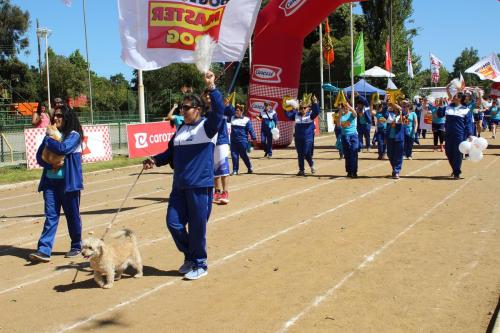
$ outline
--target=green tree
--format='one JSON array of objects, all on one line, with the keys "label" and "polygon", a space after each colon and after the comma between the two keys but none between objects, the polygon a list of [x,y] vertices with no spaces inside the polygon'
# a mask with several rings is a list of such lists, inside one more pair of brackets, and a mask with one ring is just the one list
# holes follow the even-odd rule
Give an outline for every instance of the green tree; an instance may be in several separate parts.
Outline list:
[{"label": "green tree", "polygon": [[28,12],[23,12],[18,6],[10,4],[10,0],[0,0],[0,61],[4,61],[8,58],[14,58],[17,54],[23,50],[27,50],[29,43],[28,37],[25,35],[29,27],[29,19],[30,17]]},{"label": "green tree", "polygon": [[478,55],[478,50],[471,47],[469,48],[465,48],[461,53],[456,59],[453,66],[453,71],[451,74],[452,78],[459,78],[461,73],[465,78],[467,86],[475,86],[480,84],[480,79],[476,75],[472,74],[466,74],[465,70],[473,65],[479,61],[480,59]]}]

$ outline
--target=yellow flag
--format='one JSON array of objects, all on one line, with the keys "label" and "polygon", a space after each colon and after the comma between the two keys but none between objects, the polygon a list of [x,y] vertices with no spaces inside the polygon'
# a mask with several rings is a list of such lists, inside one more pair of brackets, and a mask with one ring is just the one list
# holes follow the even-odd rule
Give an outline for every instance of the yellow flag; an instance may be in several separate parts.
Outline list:
[{"label": "yellow flag", "polygon": [[236,93],[235,91],[228,96],[226,98],[227,103],[230,103],[234,108],[236,105]]},{"label": "yellow flag", "polygon": [[400,98],[404,98],[404,95],[400,92],[402,91],[398,89],[396,90],[386,90],[386,91],[388,98],[388,102],[391,103],[397,103],[397,102]]},{"label": "yellow flag", "polygon": [[345,96],[343,91],[341,90],[337,95],[334,103],[334,107],[337,108],[342,104],[348,104]]}]

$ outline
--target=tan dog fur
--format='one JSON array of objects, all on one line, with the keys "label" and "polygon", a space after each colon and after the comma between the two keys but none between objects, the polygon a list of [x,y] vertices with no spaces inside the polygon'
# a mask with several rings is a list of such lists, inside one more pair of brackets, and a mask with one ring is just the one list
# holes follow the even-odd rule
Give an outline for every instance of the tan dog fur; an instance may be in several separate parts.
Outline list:
[{"label": "tan dog fur", "polygon": [[135,234],[130,229],[124,229],[113,235],[105,242],[99,239],[91,237],[83,240],[82,247],[82,254],[85,258],[90,259],[90,266],[94,271],[94,279],[99,286],[106,289],[112,288],[114,281],[120,279],[124,270],[130,265],[137,271],[134,277],[139,279],[143,274],[143,268],[141,256],[138,248]]},{"label": "tan dog fur", "polygon": [[[63,161],[65,156],[63,155],[59,155],[51,151],[45,147],[43,151],[42,152],[42,160],[47,163],[51,165],[58,165]],[[46,129],[46,134],[55,140],[60,142],[62,140],[62,136],[61,134],[55,125],[49,125]],[[56,173],[58,169],[54,168],[51,170]]]}]

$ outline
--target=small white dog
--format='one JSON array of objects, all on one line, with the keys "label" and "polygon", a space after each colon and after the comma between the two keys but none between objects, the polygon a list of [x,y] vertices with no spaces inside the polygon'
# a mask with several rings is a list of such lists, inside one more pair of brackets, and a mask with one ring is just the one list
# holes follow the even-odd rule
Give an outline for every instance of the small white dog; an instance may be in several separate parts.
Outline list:
[{"label": "small white dog", "polygon": [[[90,266],[94,271],[94,279],[99,286],[103,288],[108,289],[112,287],[115,280],[119,280],[125,269],[130,265],[137,271],[134,277],[139,279],[143,274],[143,268],[141,256],[138,248],[135,234],[130,229],[124,229],[111,236],[110,240],[105,243],[99,239],[91,237],[82,241],[82,253],[83,257],[90,260]],[[106,277],[106,282],[104,279],[104,274]]]}]

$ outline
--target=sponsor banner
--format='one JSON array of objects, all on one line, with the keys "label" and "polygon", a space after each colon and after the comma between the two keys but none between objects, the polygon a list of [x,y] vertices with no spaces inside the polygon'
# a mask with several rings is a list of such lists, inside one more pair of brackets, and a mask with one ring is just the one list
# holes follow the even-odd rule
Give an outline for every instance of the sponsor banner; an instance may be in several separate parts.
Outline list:
[{"label": "sponsor banner", "polygon": [[242,60],[252,34],[260,7],[261,0],[118,0],[118,8],[121,34],[122,50],[122,58],[125,63],[133,68],[145,70],[154,70],[168,65],[172,63],[194,63],[193,53],[197,40],[203,35],[210,35],[214,40],[216,45],[213,56],[213,62],[229,62]]},{"label": "sponsor banner", "polygon": [[260,115],[261,112],[265,110],[264,104],[266,103],[270,104],[273,110],[278,110],[279,102],[274,100],[258,98],[250,98],[249,101],[249,111],[250,115],[254,117]]},{"label": "sponsor banner", "polygon": [[163,152],[168,148],[168,143],[175,133],[175,127],[171,126],[169,122],[154,122],[152,123],[127,125],[128,150],[129,158],[143,157],[155,155]]},{"label": "sponsor banner", "polygon": [[[84,134],[82,142],[82,157],[83,163],[90,163],[100,161],[112,160],[112,150],[110,140],[110,135],[109,126],[105,125],[96,125],[94,126],[82,126]],[[46,128],[33,128],[31,129],[25,129],[24,131],[27,165],[28,169],[40,168],[36,160],[36,153],[46,134]]]},{"label": "sponsor banner", "polygon": [[257,82],[270,83],[281,83],[280,75],[283,70],[279,67],[272,66],[266,65],[253,65],[252,75],[252,79]]}]

